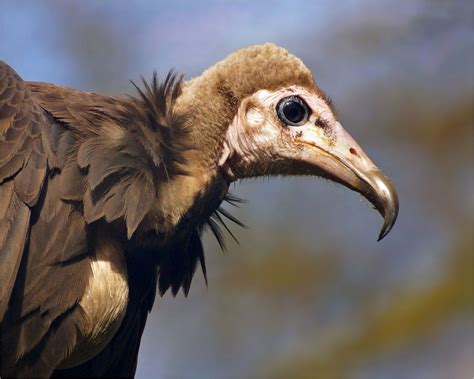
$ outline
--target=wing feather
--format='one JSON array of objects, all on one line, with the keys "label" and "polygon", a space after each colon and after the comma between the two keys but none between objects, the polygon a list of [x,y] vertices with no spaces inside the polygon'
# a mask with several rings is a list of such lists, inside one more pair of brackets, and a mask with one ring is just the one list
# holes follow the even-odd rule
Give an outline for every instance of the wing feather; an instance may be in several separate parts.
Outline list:
[{"label": "wing feather", "polygon": [[0,321],[4,316],[16,278],[24,247],[27,239],[30,216],[29,206],[34,205],[38,198],[44,179],[46,171],[46,155],[42,149],[36,145],[41,142],[38,123],[47,122],[46,118],[42,117],[39,107],[32,101],[28,91],[19,77],[8,65],[0,61],[0,130],[0,190],[2,202],[2,217],[0,221],[0,254],[2,286],[0,288]]},{"label": "wing feather", "polygon": [[[69,132],[60,125],[38,104],[21,78],[6,63],[0,62],[0,274],[2,284],[0,288],[1,358],[0,375],[24,375],[45,376],[49,375],[75,338],[77,324],[70,321],[85,288],[89,266],[87,259],[76,259],[88,249],[86,239],[86,224],[78,207],[61,201],[58,175],[53,175],[54,171],[59,169],[54,153],[63,142],[59,136]],[[70,341],[60,354],[53,354],[54,360],[47,358],[57,338]]]}]

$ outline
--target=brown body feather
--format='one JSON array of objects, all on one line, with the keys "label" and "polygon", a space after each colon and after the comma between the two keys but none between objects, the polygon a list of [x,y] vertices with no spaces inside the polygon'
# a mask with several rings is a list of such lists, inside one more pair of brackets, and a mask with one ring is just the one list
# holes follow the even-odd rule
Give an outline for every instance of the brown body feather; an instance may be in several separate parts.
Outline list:
[{"label": "brown body feather", "polygon": [[[87,288],[99,225],[104,222],[118,224],[116,230],[126,229],[123,237],[117,237],[118,244],[130,238],[159,196],[160,184],[186,172],[179,167],[185,162],[182,152],[188,147],[182,116],[172,114],[173,101],[179,95],[180,83],[171,75],[160,85],[155,78],[137,98],[111,98],[40,83],[25,83],[5,63],[0,64],[0,108],[3,131],[0,141],[1,224],[0,243],[1,274],[5,284],[1,286],[2,338],[2,375],[35,376],[48,376],[75,348],[85,327],[84,310],[80,303]],[[163,260],[161,290],[172,286],[175,294],[182,284],[188,290],[196,262],[203,261],[202,245],[196,243],[199,238],[194,231],[180,253],[187,258],[183,262],[155,256],[150,266],[157,267],[159,258]],[[145,316],[132,315],[133,321],[128,328],[142,330]],[[166,238],[157,238],[153,249],[164,249]],[[146,313],[150,306],[132,305]],[[146,282],[154,283],[155,268]],[[133,254],[135,247],[129,242],[126,249]],[[154,292],[150,289],[142,289],[142,293]],[[131,302],[136,291],[131,289]]]}]

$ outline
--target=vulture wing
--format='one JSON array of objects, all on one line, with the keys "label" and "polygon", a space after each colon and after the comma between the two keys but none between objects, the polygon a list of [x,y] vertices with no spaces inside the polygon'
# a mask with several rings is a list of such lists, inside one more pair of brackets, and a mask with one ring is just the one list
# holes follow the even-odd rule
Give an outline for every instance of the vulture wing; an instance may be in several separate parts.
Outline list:
[{"label": "vulture wing", "polygon": [[81,318],[77,303],[83,294],[89,276],[90,264],[85,220],[77,203],[61,201],[60,186],[62,176],[60,163],[66,153],[69,133],[40,106],[25,83],[8,65],[0,61],[0,275],[2,283],[0,290],[1,350],[1,375],[43,376],[50,374],[52,370],[67,354],[74,345],[77,332],[75,325]]},{"label": "vulture wing", "polygon": [[0,200],[0,273],[2,280],[2,285],[0,289],[0,320],[3,318],[15,281],[23,252],[28,236],[31,213],[30,208],[36,205],[45,179],[47,162],[47,156],[42,139],[42,131],[51,122],[41,109],[31,98],[31,94],[25,87],[23,82],[10,67],[0,61]]}]

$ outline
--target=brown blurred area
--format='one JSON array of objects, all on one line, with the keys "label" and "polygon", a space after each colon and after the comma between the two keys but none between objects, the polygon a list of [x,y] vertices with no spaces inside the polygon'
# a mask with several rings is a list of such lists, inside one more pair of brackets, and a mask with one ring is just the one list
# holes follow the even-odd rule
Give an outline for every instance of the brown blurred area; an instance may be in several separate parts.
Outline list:
[{"label": "brown blurred area", "polygon": [[232,188],[232,193],[249,201],[238,209],[231,209],[249,228],[233,230],[240,240],[240,246],[228,238],[228,250],[223,256],[212,237],[206,238],[209,279],[208,289],[197,272],[189,297],[167,295],[157,301],[143,338],[137,378],[402,378],[468,378],[474,376],[474,197],[473,193],[474,47],[474,5],[468,1],[345,1],[336,3],[328,1],[225,2],[208,0],[194,3],[136,2],[5,1],[0,16],[0,57],[15,68],[25,79],[51,82],[104,93],[134,92],[128,82],[157,69],[162,75],[173,66],[190,78],[239,47],[268,41],[275,42],[303,59],[319,84],[334,100],[341,122],[398,187],[401,206],[399,220],[391,234],[380,243],[375,242],[381,219],[353,193],[317,178],[282,178],[246,181]]}]

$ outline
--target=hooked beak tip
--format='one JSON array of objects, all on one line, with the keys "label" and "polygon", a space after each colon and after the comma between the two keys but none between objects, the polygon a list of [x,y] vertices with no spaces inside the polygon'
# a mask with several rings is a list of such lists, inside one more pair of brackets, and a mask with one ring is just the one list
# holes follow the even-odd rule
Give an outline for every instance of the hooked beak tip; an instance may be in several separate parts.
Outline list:
[{"label": "hooked beak tip", "polygon": [[384,217],[384,223],[378,237],[377,242],[381,241],[385,236],[387,236],[393,227],[397,218],[398,210],[398,205],[395,213],[386,214]]},{"label": "hooked beak tip", "polygon": [[399,204],[397,192],[391,181],[379,170],[373,170],[362,176],[367,185],[367,189],[363,194],[375,207],[384,218],[384,222],[377,241],[382,240],[392,229],[397,219],[399,208]]}]

